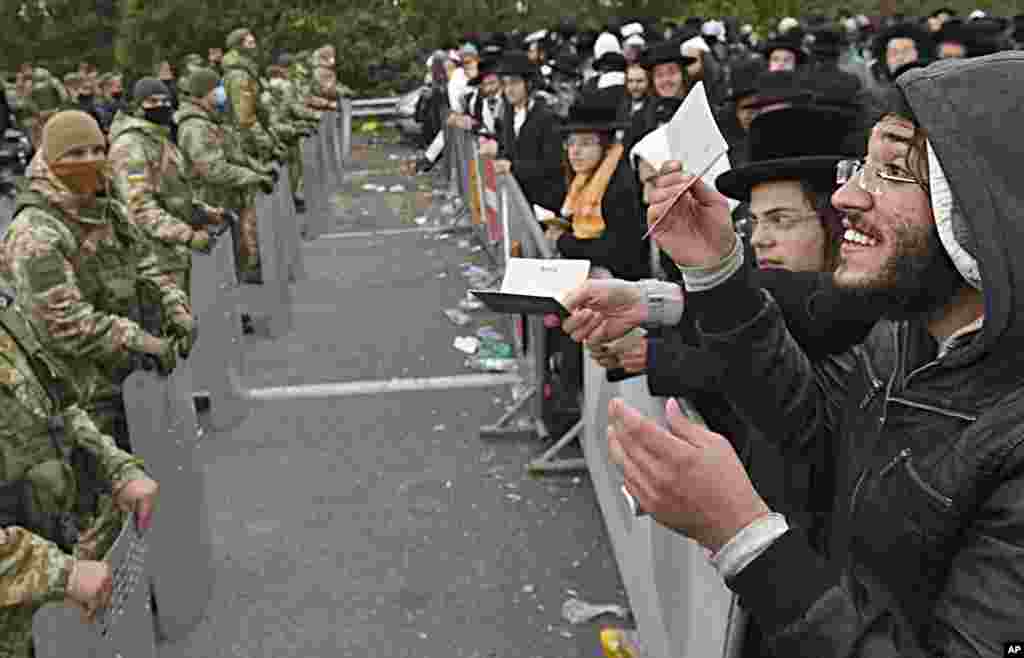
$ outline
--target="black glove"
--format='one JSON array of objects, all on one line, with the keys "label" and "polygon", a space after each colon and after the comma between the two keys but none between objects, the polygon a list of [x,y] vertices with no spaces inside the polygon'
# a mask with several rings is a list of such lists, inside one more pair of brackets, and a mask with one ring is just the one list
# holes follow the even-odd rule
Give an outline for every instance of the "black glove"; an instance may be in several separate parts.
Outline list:
[{"label": "black glove", "polygon": [[270,181],[262,181],[258,184],[262,192],[267,195],[271,195],[274,190],[274,183]]},{"label": "black glove", "polygon": [[193,228],[200,229],[210,223],[210,219],[204,207],[198,204],[193,205],[191,220],[190,224]]},{"label": "black glove", "polygon": [[270,170],[270,176],[275,186],[279,182],[280,176],[279,170],[275,168]]}]

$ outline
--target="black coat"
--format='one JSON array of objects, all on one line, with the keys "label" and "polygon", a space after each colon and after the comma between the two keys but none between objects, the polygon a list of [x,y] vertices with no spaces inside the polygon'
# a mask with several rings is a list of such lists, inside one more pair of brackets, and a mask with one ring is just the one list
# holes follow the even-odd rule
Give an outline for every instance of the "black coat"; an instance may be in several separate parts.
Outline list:
[{"label": "black coat", "polygon": [[562,135],[559,131],[560,121],[542,99],[535,98],[517,137],[514,126],[514,109],[507,103],[502,116],[498,158],[510,160],[513,173],[525,197],[530,203],[557,212],[561,207],[567,192],[567,186],[562,166]]},{"label": "black coat", "polygon": [[604,233],[598,238],[581,240],[568,233],[562,235],[556,244],[563,258],[591,260],[592,265],[608,268],[617,279],[636,280],[650,277],[649,242],[643,238],[646,228],[642,213],[636,179],[624,154],[610,181],[602,201],[602,214],[606,225]]}]

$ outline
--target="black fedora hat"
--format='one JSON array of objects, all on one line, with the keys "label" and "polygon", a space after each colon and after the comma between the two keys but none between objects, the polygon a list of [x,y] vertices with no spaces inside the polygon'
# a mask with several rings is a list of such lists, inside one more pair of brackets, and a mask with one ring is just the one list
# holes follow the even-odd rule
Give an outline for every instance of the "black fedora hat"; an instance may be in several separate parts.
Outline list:
[{"label": "black fedora hat", "polygon": [[798,66],[802,65],[807,59],[807,52],[803,47],[801,39],[797,35],[791,34],[797,29],[795,28],[787,34],[775,39],[769,40],[765,45],[762,51],[766,59],[769,59],[773,51],[778,50],[789,50],[795,54]]},{"label": "black fedora hat", "polygon": [[820,58],[827,59],[840,57],[846,43],[844,37],[838,31],[829,29],[823,29],[812,33],[813,39],[810,49],[813,56]]},{"label": "black fedora hat", "polygon": [[814,94],[805,86],[805,80],[794,71],[763,71],[755,81],[755,87],[756,101],[750,105],[757,108],[784,103],[799,104],[806,103],[812,100]]},{"label": "black fedora hat", "polygon": [[526,52],[519,50],[513,50],[504,52],[495,72],[501,75],[517,76],[530,79],[535,78],[539,73],[539,69],[537,65],[532,62]]},{"label": "black fedora hat", "polygon": [[747,97],[757,93],[757,83],[760,76],[766,72],[766,64],[762,58],[747,60],[734,66],[730,76],[729,95],[724,99],[728,102],[737,102]]},{"label": "black fedora hat", "polygon": [[584,132],[612,132],[629,128],[632,122],[618,120],[618,111],[624,95],[621,87],[610,87],[592,91],[585,94],[569,108],[568,116],[559,129],[561,133]]},{"label": "black fedora hat", "polygon": [[884,62],[888,44],[892,39],[904,38],[914,41],[920,58],[929,60],[935,44],[930,34],[925,31],[914,22],[903,22],[891,26],[883,30],[876,36],[872,45],[872,53],[876,59]]},{"label": "black fedora hat", "polygon": [[625,57],[622,53],[612,51],[604,54],[593,63],[594,70],[602,73],[611,72],[626,72],[628,63]]},{"label": "black fedora hat", "polygon": [[749,201],[751,189],[758,184],[772,181],[827,177],[833,175],[837,162],[855,155],[844,153],[844,142],[851,129],[849,118],[832,109],[807,106],[798,106],[774,111],[757,116],[751,124],[748,136],[748,164],[721,174],[715,181],[716,189],[735,200]]},{"label": "black fedora hat", "polygon": [[676,63],[685,68],[696,61],[696,59],[682,53],[682,45],[685,41],[679,38],[673,38],[672,40],[658,43],[644,50],[639,62],[642,67],[649,70],[660,64]]}]

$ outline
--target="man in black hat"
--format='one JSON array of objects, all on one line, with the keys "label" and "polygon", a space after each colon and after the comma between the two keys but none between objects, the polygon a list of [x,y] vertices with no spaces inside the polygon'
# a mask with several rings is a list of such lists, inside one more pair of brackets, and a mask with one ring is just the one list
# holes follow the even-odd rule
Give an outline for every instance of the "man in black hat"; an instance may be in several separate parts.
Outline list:
[{"label": "man in black hat", "polygon": [[560,208],[566,192],[566,185],[561,167],[562,153],[558,129],[559,119],[550,109],[544,100],[533,93],[537,87],[539,72],[526,53],[521,51],[507,51],[496,71],[501,77],[504,100],[504,107],[497,143],[486,141],[480,147],[481,156],[497,157],[494,167],[497,174],[513,173],[529,203],[554,211]]},{"label": "man in black hat", "polygon": [[695,62],[695,58],[683,54],[683,38],[656,44],[646,50],[639,63],[650,73],[653,89],[652,97],[642,112],[634,117],[634,121],[624,140],[627,150],[651,131],[670,120],[689,91],[689,82],[686,71],[687,67]]},{"label": "man in black hat", "polygon": [[765,71],[765,62],[760,59],[752,59],[737,64],[731,74],[729,94],[725,97],[725,103],[718,114],[718,122],[730,146],[729,157],[731,165],[738,166],[746,159],[746,138],[752,122],[757,114],[757,99],[758,79]]},{"label": "man in black hat", "polygon": [[796,30],[791,30],[790,32],[768,42],[764,49],[764,54],[767,61],[769,71],[794,71],[803,66],[807,60],[807,54],[798,38],[790,33]]},{"label": "man in black hat", "polygon": [[880,76],[880,82],[891,83],[904,72],[912,68],[925,66],[931,61],[934,48],[934,42],[930,35],[912,22],[897,23],[883,31],[874,42],[873,53],[881,68],[875,72]]},{"label": "man in black hat", "polygon": [[950,20],[945,22],[939,30],[934,33],[934,40],[936,44],[936,59],[965,58],[969,56],[969,35],[965,25],[959,21]]},{"label": "man in black hat", "polygon": [[627,66],[626,74],[626,82],[627,96],[622,102],[619,113],[619,120],[630,121],[636,116],[641,113],[649,100],[650,80],[648,71],[638,63]]},{"label": "man in black hat", "polygon": [[956,9],[947,7],[943,7],[934,11],[929,15],[927,23],[929,32],[936,33],[949,21],[957,17],[958,13]]},{"label": "man in black hat", "polygon": [[501,89],[501,81],[497,72],[499,67],[500,60],[494,57],[485,57],[480,63],[478,76],[469,82],[471,89],[464,104],[467,109],[466,122],[460,122],[459,126],[468,130],[478,130],[497,136],[499,129],[500,117],[502,112]]}]

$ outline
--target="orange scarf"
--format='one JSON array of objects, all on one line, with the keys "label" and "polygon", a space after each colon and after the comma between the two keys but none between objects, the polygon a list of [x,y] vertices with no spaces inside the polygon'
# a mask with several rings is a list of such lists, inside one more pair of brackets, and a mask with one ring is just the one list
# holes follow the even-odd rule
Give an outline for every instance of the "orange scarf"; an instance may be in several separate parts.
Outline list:
[{"label": "orange scarf", "polygon": [[616,144],[609,147],[601,163],[590,175],[575,175],[562,208],[562,215],[571,218],[574,236],[578,239],[596,239],[602,235],[606,226],[601,209],[602,200],[612,177],[624,152],[624,145]]}]

